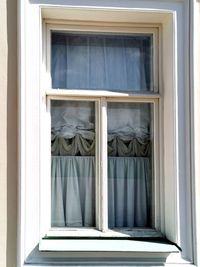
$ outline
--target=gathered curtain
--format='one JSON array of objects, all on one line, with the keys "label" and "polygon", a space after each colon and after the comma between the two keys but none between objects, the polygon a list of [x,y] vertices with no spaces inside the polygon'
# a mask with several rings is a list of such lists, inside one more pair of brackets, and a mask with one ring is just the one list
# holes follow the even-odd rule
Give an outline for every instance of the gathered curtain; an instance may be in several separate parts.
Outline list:
[{"label": "gathered curtain", "polygon": [[[52,100],[51,107],[51,126],[52,134],[51,147],[52,157],[51,161],[52,167],[52,226],[59,227],[95,227],[95,168],[96,164],[95,149],[95,106],[94,102]],[[108,103],[108,223],[110,228],[117,227],[147,227],[150,223],[151,175],[151,146],[149,130],[150,116],[150,109],[149,104],[133,103]]]}]

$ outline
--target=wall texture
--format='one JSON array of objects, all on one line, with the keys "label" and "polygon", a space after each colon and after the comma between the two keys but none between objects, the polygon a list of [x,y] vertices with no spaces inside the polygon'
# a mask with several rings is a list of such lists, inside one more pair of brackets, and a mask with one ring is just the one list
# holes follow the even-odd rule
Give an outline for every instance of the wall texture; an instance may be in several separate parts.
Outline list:
[{"label": "wall texture", "polygon": [[16,266],[16,253],[17,203],[17,123],[17,0],[1,0],[0,3],[0,130],[0,206],[0,267],[12,267]]},{"label": "wall texture", "polygon": [[0,98],[1,96],[0,115],[0,130],[1,128],[0,135],[0,210],[1,214],[0,219],[0,237],[1,235],[0,244],[0,266],[5,266],[6,260],[6,234],[7,230],[6,213],[7,215],[6,206],[7,203],[6,198],[7,197],[6,190],[7,192],[6,178],[7,170],[6,165],[7,161],[6,144],[7,140],[6,135],[7,122],[6,121],[6,110],[7,106],[6,102],[7,90],[7,48],[6,17],[6,1],[0,1],[0,34],[1,38],[0,43],[0,57],[1,61],[0,68],[0,85],[1,91]]}]

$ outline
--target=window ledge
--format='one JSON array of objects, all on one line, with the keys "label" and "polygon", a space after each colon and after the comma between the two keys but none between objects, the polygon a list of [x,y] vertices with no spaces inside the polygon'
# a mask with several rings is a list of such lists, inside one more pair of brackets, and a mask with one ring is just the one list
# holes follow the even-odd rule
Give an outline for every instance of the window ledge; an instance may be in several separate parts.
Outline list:
[{"label": "window ledge", "polygon": [[101,240],[93,239],[95,240],[81,239],[82,240],[74,239],[42,239],[39,246],[39,251],[74,251],[89,252],[87,251],[96,252],[133,252],[156,253],[170,253],[179,252],[179,249],[174,245],[166,241],[151,241],[129,240]]}]

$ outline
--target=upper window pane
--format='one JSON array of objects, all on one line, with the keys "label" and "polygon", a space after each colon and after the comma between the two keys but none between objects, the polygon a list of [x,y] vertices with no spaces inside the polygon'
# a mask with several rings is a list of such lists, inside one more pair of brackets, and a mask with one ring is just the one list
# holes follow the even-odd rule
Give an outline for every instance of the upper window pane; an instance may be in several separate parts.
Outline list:
[{"label": "upper window pane", "polygon": [[153,80],[152,75],[153,71],[152,62],[152,34],[122,35],[94,34],[64,33],[52,32],[51,47],[51,64],[52,86],[53,88],[68,89],[81,89],[104,90],[125,92],[140,91],[153,91]]}]

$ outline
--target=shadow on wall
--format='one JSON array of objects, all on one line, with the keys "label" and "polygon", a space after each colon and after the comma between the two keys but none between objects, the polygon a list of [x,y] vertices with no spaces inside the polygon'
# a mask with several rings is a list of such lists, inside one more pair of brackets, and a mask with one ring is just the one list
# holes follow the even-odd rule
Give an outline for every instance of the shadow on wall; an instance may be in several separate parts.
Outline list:
[{"label": "shadow on wall", "polygon": [[[92,0],[54,0],[53,3],[55,5],[63,5],[80,6],[96,6],[96,1]],[[119,0],[116,0],[112,1],[112,6],[116,6],[115,7],[119,6],[123,6],[127,3],[130,3],[131,5],[132,0],[122,0],[124,1]],[[52,0],[29,0],[31,4],[47,4],[52,5]],[[110,2],[106,0],[101,0],[101,6],[106,7],[106,6],[110,6]]]},{"label": "shadow on wall", "polygon": [[6,0],[7,8],[7,45],[8,49],[7,66],[7,266],[16,266],[17,250],[17,181],[18,177],[17,160],[17,0]]},{"label": "shadow on wall", "polygon": [[[90,5],[94,5],[94,1],[92,0],[85,0],[87,1],[81,0],[54,0],[53,3],[55,5],[74,5],[72,6],[79,5],[83,5],[81,6]],[[52,0],[29,0],[31,4],[47,4],[52,5]],[[101,1],[107,3],[105,2],[107,1],[103,0]]]}]

